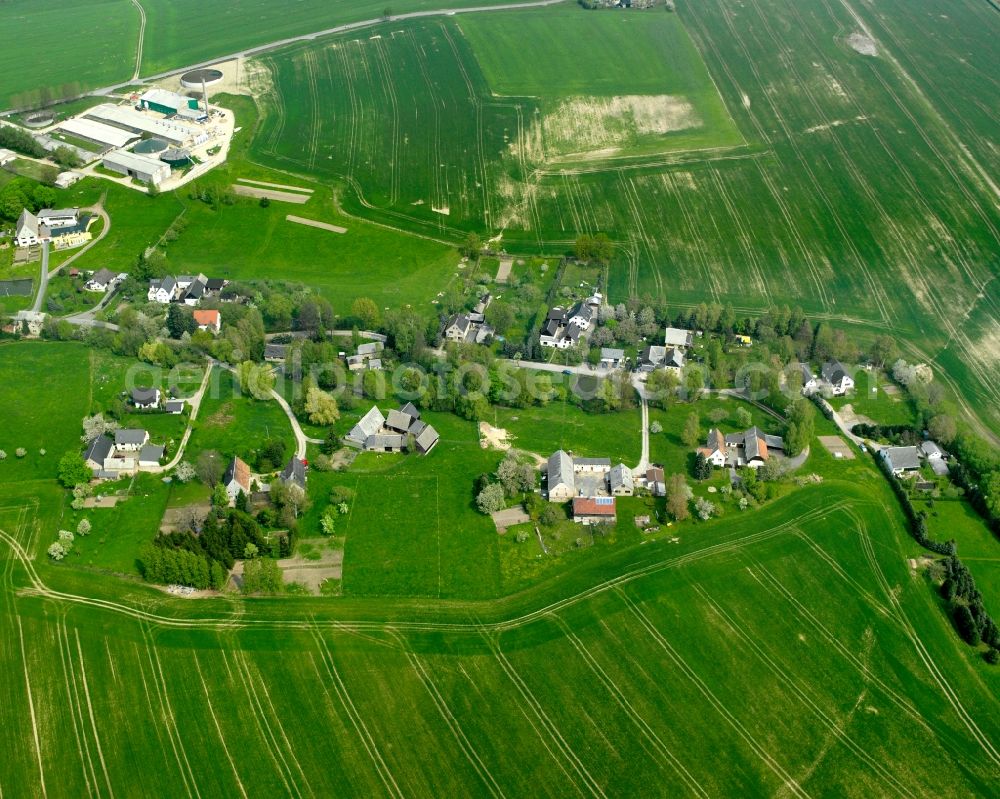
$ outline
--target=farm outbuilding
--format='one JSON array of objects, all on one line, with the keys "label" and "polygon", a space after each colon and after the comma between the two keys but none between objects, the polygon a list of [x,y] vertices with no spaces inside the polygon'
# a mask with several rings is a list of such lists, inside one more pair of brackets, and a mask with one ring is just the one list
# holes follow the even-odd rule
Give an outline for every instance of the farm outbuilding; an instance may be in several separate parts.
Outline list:
[{"label": "farm outbuilding", "polygon": [[168,115],[173,115],[184,109],[197,111],[199,107],[198,101],[180,94],[162,89],[154,88],[141,95],[139,99],[139,104],[143,109],[154,111]]},{"label": "farm outbuilding", "polygon": [[122,150],[118,150],[107,154],[103,160],[104,168],[136,179],[142,182],[157,186],[164,180],[170,176],[170,167],[157,158]]}]

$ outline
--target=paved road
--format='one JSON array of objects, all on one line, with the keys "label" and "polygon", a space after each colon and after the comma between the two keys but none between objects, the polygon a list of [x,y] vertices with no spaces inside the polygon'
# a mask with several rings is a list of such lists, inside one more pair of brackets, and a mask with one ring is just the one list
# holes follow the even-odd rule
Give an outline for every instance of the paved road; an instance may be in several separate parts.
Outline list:
[{"label": "paved road", "polygon": [[210,361],[207,367],[198,391],[188,400],[192,407],[188,424],[176,453],[168,464],[148,470],[153,473],[162,473],[174,468],[178,465],[182,457],[193,430],[193,424],[196,418],[212,372],[213,362]]},{"label": "paved road", "polygon": [[575,366],[569,366],[544,362],[517,360],[508,359],[503,361],[520,368],[557,373],[569,372],[575,375],[603,378],[612,374],[615,370],[599,367],[594,367],[589,364],[583,364]]},{"label": "paved road", "polygon": [[[564,2],[566,0],[533,0],[533,1],[484,6],[417,11],[386,17],[379,17],[348,23],[301,35],[278,40],[200,62],[142,77],[136,75],[130,80],[91,90],[84,95],[107,95],[131,85],[138,80],[152,82],[194,69],[207,67],[231,60],[250,57],[294,43],[314,40],[318,38],[373,26],[388,21],[399,21],[417,18],[487,12],[549,6]],[[3,111],[4,115],[27,109],[16,108]]]},{"label": "paved road", "polygon": [[34,312],[40,312],[45,298],[49,277],[48,267],[49,257],[49,241],[43,241],[42,246],[39,286],[35,299],[31,309]]}]

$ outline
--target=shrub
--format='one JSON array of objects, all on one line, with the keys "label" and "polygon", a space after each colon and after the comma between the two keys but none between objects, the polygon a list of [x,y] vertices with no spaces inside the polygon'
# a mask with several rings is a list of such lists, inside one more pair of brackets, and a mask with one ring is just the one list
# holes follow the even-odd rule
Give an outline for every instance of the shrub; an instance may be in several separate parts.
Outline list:
[{"label": "shrub", "polygon": [[7,455],[6,451],[2,450],[0,450],[0,461],[6,460],[7,456]]},{"label": "shrub", "polygon": [[15,450],[15,454],[17,458],[24,458],[27,453],[27,449],[20,447]]},{"label": "shrub", "polygon": [[59,530],[58,536],[59,542],[66,551],[68,551],[72,548],[75,537],[73,532],[68,530]]},{"label": "shrub", "polygon": [[654,420],[650,425],[649,432],[653,434],[658,434],[662,432],[663,428],[660,422]]}]

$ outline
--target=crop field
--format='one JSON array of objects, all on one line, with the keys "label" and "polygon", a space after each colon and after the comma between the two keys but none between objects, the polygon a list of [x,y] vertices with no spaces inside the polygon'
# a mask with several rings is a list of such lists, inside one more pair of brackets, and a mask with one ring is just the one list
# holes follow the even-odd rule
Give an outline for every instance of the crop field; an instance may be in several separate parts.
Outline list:
[{"label": "crop field", "polygon": [[[401,228],[452,236],[470,228],[501,239],[508,249],[564,251],[580,233],[608,232],[618,251],[611,269],[610,296],[661,295],[680,306],[715,299],[747,312],[782,303],[903,339],[910,358],[960,364],[957,381],[971,402],[1000,426],[1000,351],[995,323],[999,308],[997,243],[1000,232],[995,134],[1000,95],[994,48],[983,38],[997,32],[997,14],[978,0],[959,0],[946,16],[928,0],[870,5],[850,0],[769,0],[736,6],[716,1],[681,5],[677,15],[594,14],[566,7],[397,23],[276,53],[262,61],[271,77],[264,122],[253,148],[257,159],[346,181],[345,209]],[[664,131],[687,110],[656,97],[685,97],[705,121],[702,143],[684,140],[690,129],[662,133],[655,154],[638,130]],[[591,25],[595,52],[611,46],[629,55],[612,62],[573,57]],[[564,141],[544,123],[562,107],[577,140]],[[660,68],[633,78],[632,51]],[[594,131],[594,116],[609,122],[613,143]],[[664,72],[663,89],[650,88],[652,72]],[[580,97],[598,98],[588,112]],[[660,35],[642,36],[640,24]]]},{"label": "crop field", "polygon": [[61,0],[40,4],[25,0],[11,0],[0,5],[0,27],[4,32],[4,47],[0,49],[0,74],[5,75],[0,87],[0,108],[6,108],[28,93],[38,99],[38,90],[46,88],[56,97],[65,85],[75,83],[74,95],[83,89],[106,85],[128,79],[134,68],[140,18],[129,0]]},{"label": "crop field", "polygon": [[11,742],[0,764],[0,783],[10,795],[360,795],[607,796],[658,793],[665,795],[988,795],[997,766],[997,677],[960,647],[921,578],[910,574],[903,559],[913,548],[882,500],[843,484],[826,484],[736,523],[707,525],[678,545],[660,542],[614,555],[499,603],[347,598],[241,602],[234,606],[171,598],[88,573],[21,560],[57,520],[10,499],[0,509],[0,664],[9,678],[0,686],[0,718]]}]

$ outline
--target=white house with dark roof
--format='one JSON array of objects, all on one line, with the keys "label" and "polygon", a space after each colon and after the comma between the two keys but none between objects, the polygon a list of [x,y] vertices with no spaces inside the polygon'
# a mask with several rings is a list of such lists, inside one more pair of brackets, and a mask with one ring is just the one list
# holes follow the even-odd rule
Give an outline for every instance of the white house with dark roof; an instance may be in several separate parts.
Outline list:
[{"label": "white house with dark roof", "polygon": [[168,276],[163,278],[150,280],[147,296],[148,302],[156,302],[162,304],[170,303],[174,298],[177,287],[177,283],[173,277]]},{"label": "white house with dark roof", "polygon": [[126,452],[137,452],[148,443],[149,439],[148,431],[141,429],[136,429],[125,428],[114,431],[114,446],[117,451]]},{"label": "white house with dark roof", "polygon": [[619,463],[611,468],[608,473],[608,487],[609,493],[613,496],[632,496],[634,492],[634,480],[632,470],[623,463]]},{"label": "white house with dark roof", "polygon": [[880,451],[880,456],[890,471],[898,477],[907,473],[919,471],[920,465],[920,459],[918,450],[916,446],[903,446],[899,447],[888,447]]},{"label": "white house with dark roof", "polygon": [[708,431],[706,446],[698,449],[697,452],[703,456],[713,467],[721,467],[725,466],[728,455],[728,451],[725,437],[718,428],[713,428]]},{"label": "white house with dark roof", "polygon": [[84,290],[97,293],[105,293],[114,288],[128,276],[124,273],[116,273],[106,268],[103,268],[94,272],[87,280],[84,284]]},{"label": "white house with dark roof", "polygon": [[131,400],[133,405],[138,409],[153,409],[159,406],[161,396],[159,388],[133,388],[131,394]]},{"label": "white house with dark roof", "polygon": [[83,457],[86,463],[95,473],[103,470],[105,461],[112,453],[114,449],[114,441],[108,435],[101,435],[93,438],[88,444],[84,452]]},{"label": "white house with dark roof", "polygon": [[279,479],[287,485],[296,485],[305,491],[307,478],[305,461],[293,456],[288,462],[279,475]]},{"label": "white house with dark roof", "polygon": [[821,375],[824,386],[835,396],[842,396],[854,388],[855,382],[848,372],[847,368],[840,362],[836,360],[831,360],[822,365]]},{"label": "white house with dark roof", "polygon": [[568,500],[576,495],[575,474],[573,459],[564,450],[558,450],[549,457],[547,464],[547,492],[549,500],[559,502]]}]

